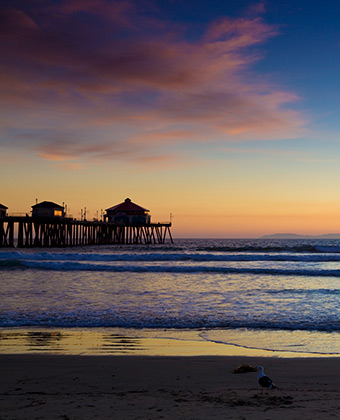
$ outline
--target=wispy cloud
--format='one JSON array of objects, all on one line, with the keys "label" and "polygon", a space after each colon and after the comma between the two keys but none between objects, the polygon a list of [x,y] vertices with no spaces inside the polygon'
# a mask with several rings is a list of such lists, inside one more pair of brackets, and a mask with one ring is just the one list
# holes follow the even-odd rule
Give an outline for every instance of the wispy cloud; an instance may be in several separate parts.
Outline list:
[{"label": "wispy cloud", "polygon": [[33,150],[42,158],[58,161],[66,161],[84,157],[90,159],[119,159],[151,165],[172,158],[173,152],[166,152],[166,146],[189,143],[230,142],[241,140],[293,138],[300,135],[306,125],[303,116],[289,106],[299,100],[295,94],[272,86],[269,82],[259,81],[250,72],[252,63],[261,58],[258,47],[278,33],[277,28],[248,13],[246,18],[224,18],[209,24],[195,40],[187,41],[185,25],[174,24],[139,11],[137,1],[70,0],[59,2],[27,2],[24,7],[20,7],[21,2],[11,1],[11,7],[2,7],[0,14],[0,50],[1,54],[0,75],[0,104],[5,110],[1,141],[24,149]]}]

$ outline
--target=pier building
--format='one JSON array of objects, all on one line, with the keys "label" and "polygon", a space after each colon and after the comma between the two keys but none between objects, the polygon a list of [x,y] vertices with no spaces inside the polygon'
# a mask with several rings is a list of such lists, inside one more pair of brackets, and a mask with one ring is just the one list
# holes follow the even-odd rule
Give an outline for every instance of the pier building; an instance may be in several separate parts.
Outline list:
[{"label": "pier building", "polygon": [[7,211],[8,207],[4,206],[5,205],[0,204],[0,218],[3,218],[7,216]]},{"label": "pier building", "polygon": [[32,206],[32,217],[47,217],[51,218],[56,217],[65,217],[65,211],[64,206],[62,206],[50,201],[43,201]]},{"label": "pier building", "polygon": [[104,215],[104,219],[109,222],[112,222],[121,225],[135,224],[138,225],[146,225],[150,224],[151,218],[149,214],[150,210],[144,208],[132,202],[130,198],[126,198],[125,201],[119,204],[105,210],[107,215]]}]

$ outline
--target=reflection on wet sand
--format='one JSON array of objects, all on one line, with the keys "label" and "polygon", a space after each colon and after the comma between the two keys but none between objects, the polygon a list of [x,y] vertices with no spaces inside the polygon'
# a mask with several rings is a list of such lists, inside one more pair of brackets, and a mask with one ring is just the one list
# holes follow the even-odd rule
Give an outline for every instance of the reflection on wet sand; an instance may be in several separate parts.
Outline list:
[{"label": "reflection on wet sand", "polygon": [[119,354],[138,351],[143,349],[140,338],[125,336],[120,335],[116,334],[103,334],[102,339],[103,341],[102,348],[105,352],[110,353],[119,353]]},{"label": "reflection on wet sand", "polygon": [[70,354],[117,354],[136,353],[143,350],[141,343],[141,339],[124,335],[114,334],[110,334],[102,332],[85,330],[81,331],[77,330],[69,332],[64,332],[57,330],[16,330],[7,330],[0,332],[0,353],[31,353],[40,352]]},{"label": "reflection on wet sand", "polygon": [[47,347],[54,351],[58,349],[58,346],[63,337],[63,334],[59,332],[34,331],[29,331],[26,335],[27,344],[31,349],[36,350],[43,349]]}]

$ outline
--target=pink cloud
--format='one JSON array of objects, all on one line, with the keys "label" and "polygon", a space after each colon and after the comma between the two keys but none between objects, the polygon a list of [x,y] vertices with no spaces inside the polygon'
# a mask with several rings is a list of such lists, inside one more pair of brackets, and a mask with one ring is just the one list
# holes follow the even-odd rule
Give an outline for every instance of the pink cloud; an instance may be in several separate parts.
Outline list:
[{"label": "pink cloud", "polygon": [[258,18],[249,19],[241,18],[237,19],[225,18],[211,24],[205,35],[205,40],[222,43],[225,42],[223,47],[229,49],[238,49],[259,43],[271,36],[277,35],[277,29],[273,26],[268,25],[263,22],[261,18],[257,17]]},{"label": "pink cloud", "polygon": [[269,38],[277,35],[277,28],[267,24],[260,18],[224,18],[210,24],[198,39],[187,41],[183,35],[186,31],[177,24],[178,34],[174,34],[172,24],[139,14],[137,4],[131,1],[72,0],[31,10],[0,9],[0,20],[6,22],[1,28],[0,48],[2,57],[0,68],[0,103],[6,110],[5,134],[12,144],[35,151],[41,158],[58,161],[66,161],[78,158],[113,159],[146,162],[145,150],[149,153],[150,162],[165,159],[167,146],[189,143],[230,142],[241,140],[290,138],[300,135],[305,125],[305,118],[289,106],[298,100],[296,95],[252,77],[250,70],[254,61],[260,59],[259,46]]}]

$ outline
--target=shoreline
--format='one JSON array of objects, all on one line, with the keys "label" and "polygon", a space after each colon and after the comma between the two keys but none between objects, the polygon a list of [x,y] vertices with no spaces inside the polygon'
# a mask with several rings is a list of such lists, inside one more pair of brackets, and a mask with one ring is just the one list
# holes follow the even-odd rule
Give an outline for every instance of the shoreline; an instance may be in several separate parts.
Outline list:
[{"label": "shoreline", "polygon": [[[252,420],[297,418],[322,419],[338,417],[339,409],[338,390],[340,386],[340,358],[290,358],[223,356],[178,357],[124,356],[86,356],[26,354],[22,355],[2,355],[0,357],[0,367],[3,379],[0,384],[0,407],[2,418],[32,420],[37,418],[50,420],[93,419],[180,419],[203,420],[210,418],[223,419],[227,418]],[[244,363],[254,366],[261,365],[279,388],[262,394],[257,381],[257,373],[232,374],[232,370]]]},{"label": "shoreline", "polygon": [[[198,330],[183,331],[179,330],[161,330],[110,328],[30,328],[14,327],[0,330],[0,355],[25,354],[90,356],[143,356],[178,357],[221,356],[282,358],[340,358],[339,353],[291,351],[285,350],[275,350],[260,348],[239,344],[222,343],[202,338],[204,331]],[[248,333],[248,331],[230,330],[235,335],[239,334],[242,339],[242,334]],[[268,332],[268,341],[273,339]],[[253,334],[259,334],[256,330]]]}]

